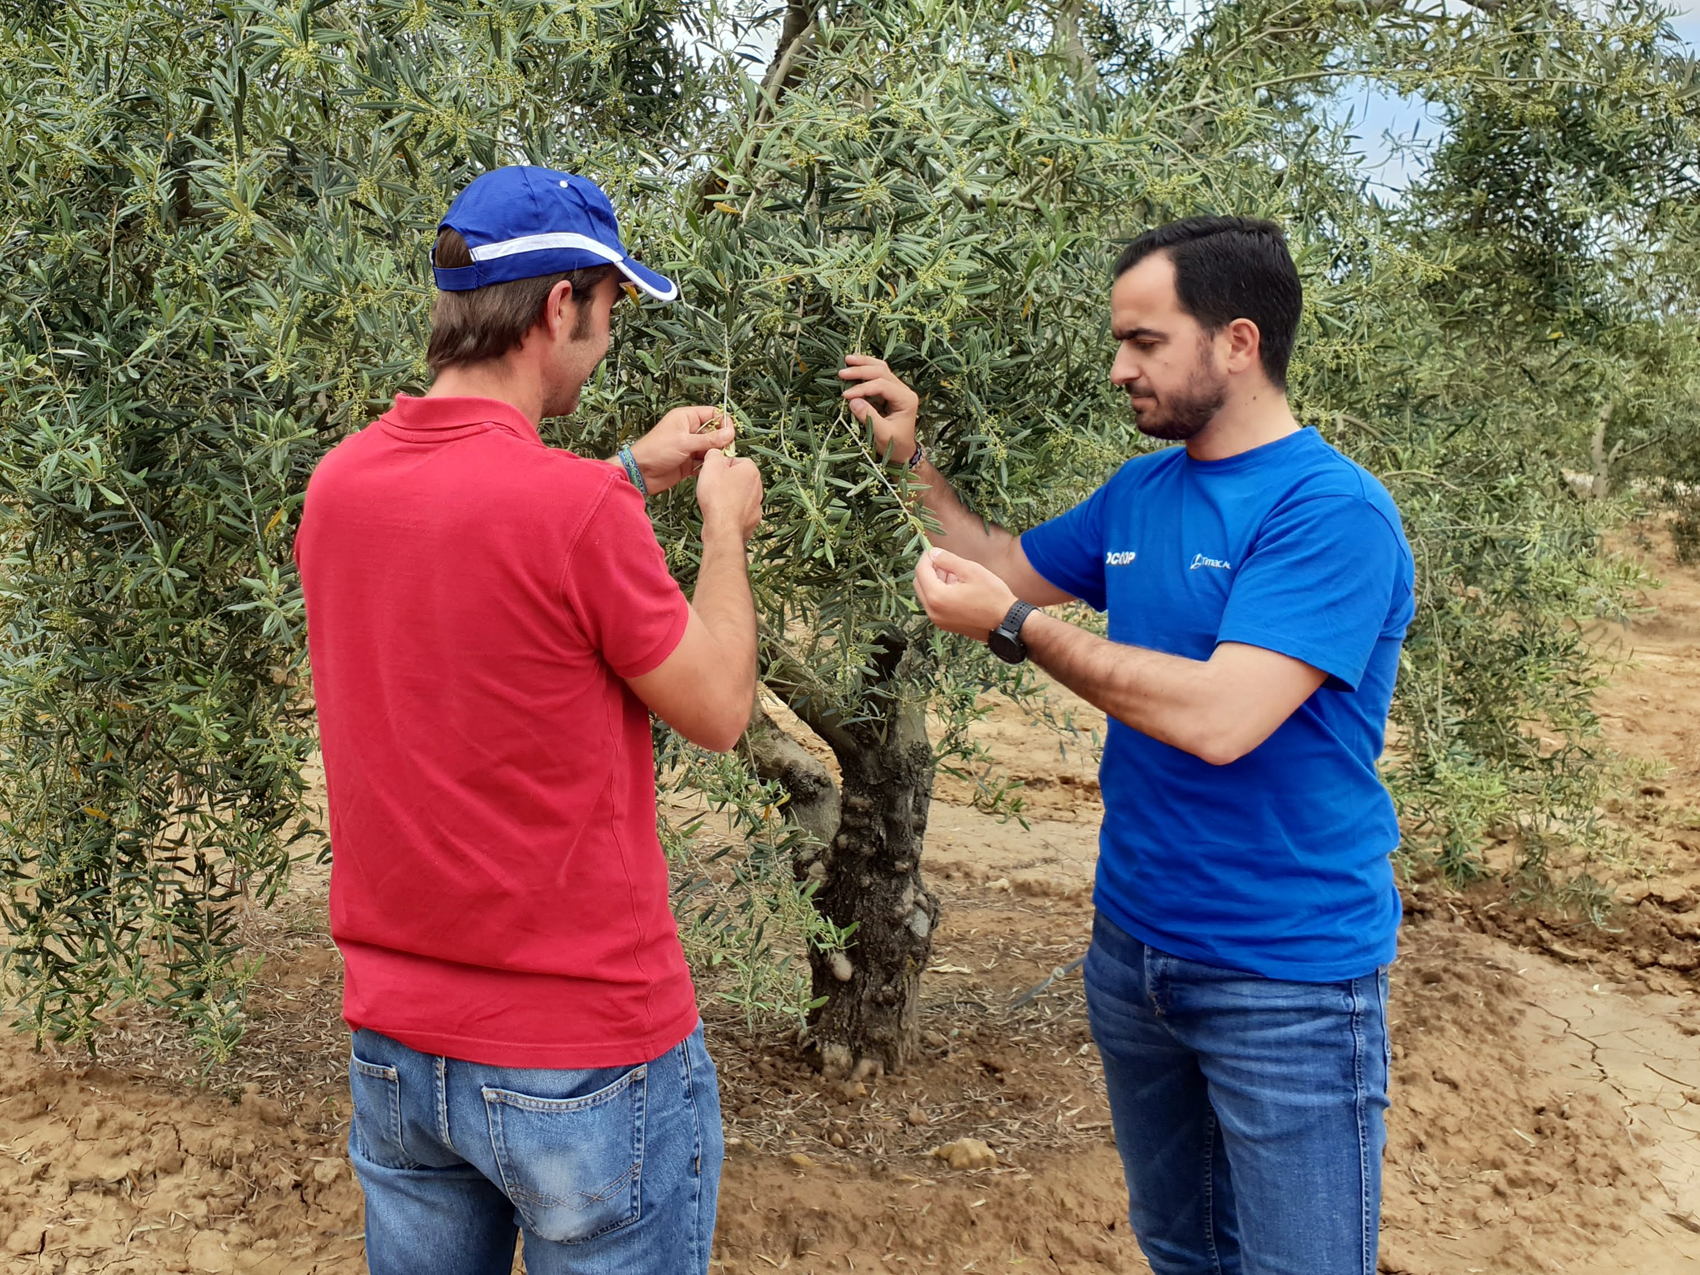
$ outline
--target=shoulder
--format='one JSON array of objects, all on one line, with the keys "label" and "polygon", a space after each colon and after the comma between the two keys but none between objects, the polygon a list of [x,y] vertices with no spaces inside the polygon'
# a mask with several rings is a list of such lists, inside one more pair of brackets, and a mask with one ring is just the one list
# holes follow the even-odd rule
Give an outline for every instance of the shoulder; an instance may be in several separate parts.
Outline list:
[{"label": "shoulder", "polygon": [[639,524],[653,535],[644,500],[621,469],[601,461],[585,458],[564,450],[549,448],[530,466],[529,481],[542,507],[562,512],[575,511],[569,539],[574,543],[593,531],[604,530],[614,534],[628,533]]},{"label": "shoulder", "polygon": [[315,469],[316,474],[328,468],[334,469],[357,461],[365,453],[370,451],[378,432],[375,421],[347,435],[328,449],[321,457]]},{"label": "shoulder", "polygon": [[1095,491],[1092,496],[1119,504],[1124,503],[1124,499],[1141,491],[1161,485],[1173,476],[1184,473],[1186,450],[1184,445],[1172,445],[1132,457],[1121,464]]},{"label": "shoulder", "polygon": [[[601,460],[584,457],[564,449],[546,446],[541,448],[533,464],[527,466],[540,480],[588,491],[605,492],[616,488],[616,484],[636,492],[621,468]],[[536,447],[509,439],[514,445],[536,451]]]},{"label": "shoulder", "polygon": [[1122,464],[1105,486],[1136,485],[1147,483],[1174,472],[1185,463],[1186,447],[1181,444],[1173,444],[1131,458]]},{"label": "shoulder", "polygon": [[372,423],[340,440],[320,457],[309,477],[307,488],[309,496],[316,492],[322,494],[351,482],[360,483],[362,473],[377,463],[382,444],[381,431]]},{"label": "shoulder", "polygon": [[1395,503],[1385,487],[1370,471],[1336,449],[1316,434],[1313,443],[1297,463],[1288,486],[1272,512],[1309,514],[1318,517],[1345,517],[1385,526],[1403,547],[1405,540],[1401,517]]},{"label": "shoulder", "polygon": [[540,444],[536,440],[519,438],[505,431],[493,428],[469,443],[464,464],[480,472],[483,483],[508,490],[517,501],[539,500],[547,507],[561,507],[593,512],[605,504],[610,494],[626,488],[634,498],[638,495],[619,467],[560,448]]}]

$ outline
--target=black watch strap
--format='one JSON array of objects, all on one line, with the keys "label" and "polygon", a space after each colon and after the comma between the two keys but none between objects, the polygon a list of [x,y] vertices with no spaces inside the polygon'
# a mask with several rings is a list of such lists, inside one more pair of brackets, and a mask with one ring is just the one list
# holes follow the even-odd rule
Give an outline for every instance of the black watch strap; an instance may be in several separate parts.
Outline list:
[{"label": "black watch strap", "polygon": [[1022,626],[1029,615],[1038,608],[1029,602],[1018,600],[1012,606],[998,627],[1012,638],[1019,639]]},{"label": "black watch strap", "polygon": [[988,637],[988,643],[994,655],[1008,663],[1018,663],[1024,660],[1027,654],[1026,647],[1020,636],[1022,627],[1029,615],[1039,608],[1025,601],[1017,601],[1012,606],[998,626]]}]

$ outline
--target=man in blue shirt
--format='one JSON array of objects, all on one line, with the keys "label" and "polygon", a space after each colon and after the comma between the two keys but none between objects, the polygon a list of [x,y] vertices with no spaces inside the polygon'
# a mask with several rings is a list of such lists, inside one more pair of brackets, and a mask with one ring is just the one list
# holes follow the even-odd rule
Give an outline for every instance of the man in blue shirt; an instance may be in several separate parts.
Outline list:
[{"label": "man in blue shirt", "polygon": [[[1375,478],[1296,422],[1285,399],[1286,372],[1301,310],[1301,284],[1279,227],[1243,217],[1198,217],[1162,226],[1133,241],[1119,259],[1111,295],[1115,384],[1127,392],[1140,431],[1182,445],[1135,457],[1076,509],[1018,536],[968,511],[916,441],[917,396],[880,361],[850,356],[846,396],[893,463],[908,464],[943,532],[916,568],[915,588],[934,624],[988,641],[1002,658],[1032,660],[1110,717],[1100,779],[1105,808],[1086,981],[1091,1026],[1101,1052],[1136,1235],[1156,1275],[1371,1275],[1375,1270],[1388,1066],[1387,975],[1401,909],[1388,857],[1400,839],[1393,806],[1376,773],[1403,637],[1413,614],[1413,563],[1394,504]],[[1109,612],[1108,641],[1036,608],[1072,598]]]}]

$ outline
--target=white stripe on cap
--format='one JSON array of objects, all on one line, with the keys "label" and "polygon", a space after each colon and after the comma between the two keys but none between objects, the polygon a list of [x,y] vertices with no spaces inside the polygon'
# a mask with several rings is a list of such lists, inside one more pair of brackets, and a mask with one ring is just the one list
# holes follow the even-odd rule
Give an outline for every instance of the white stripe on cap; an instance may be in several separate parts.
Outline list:
[{"label": "white stripe on cap", "polygon": [[617,266],[628,279],[657,300],[665,302],[674,300],[679,295],[676,282],[667,292],[661,292],[626,266],[626,262],[617,251],[590,237],[574,232],[551,232],[523,236],[469,249],[472,258],[476,263],[529,252],[564,249],[581,249],[592,253]]},{"label": "white stripe on cap", "polygon": [[669,280],[670,288],[664,292],[659,290],[632,270],[624,260],[615,263],[618,269],[637,287],[658,301],[671,302],[678,297],[678,284]]},{"label": "white stripe on cap", "polygon": [[470,249],[470,255],[474,261],[486,261],[517,254],[556,249],[581,249],[599,256],[612,263],[621,261],[620,253],[593,238],[573,232],[551,232],[523,236]]}]

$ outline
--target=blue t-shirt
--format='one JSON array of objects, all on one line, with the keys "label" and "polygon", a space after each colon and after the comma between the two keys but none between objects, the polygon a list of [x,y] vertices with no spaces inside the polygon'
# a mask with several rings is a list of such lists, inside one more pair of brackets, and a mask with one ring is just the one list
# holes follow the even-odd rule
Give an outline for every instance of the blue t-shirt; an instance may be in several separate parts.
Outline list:
[{"label": "blue t-shirt", "polygon": [[1027,557],[1044,579],[1109,615],[1110,640],[1203,661],[1221,641],[1248,644],[1291,656],[1327,674],[1325,683],[1256,749],[1231,764],[1217,767],[1111,719],[1100,773],[1105,812],[1094,904],[1111,920],[1145,943],[1184,958],[1286,980],[1324,983],[1362,976],[1393,959],[1400,907],[1389,857],[1400,839],[1393,804],[1377,773],[1403,637],[1414,613],[1414,566],[1396,507],[1378,480],[1307,429],[1222,461],[1198,461],[1179,445],[1133,459],[1084,503],[1020,537]]}]

